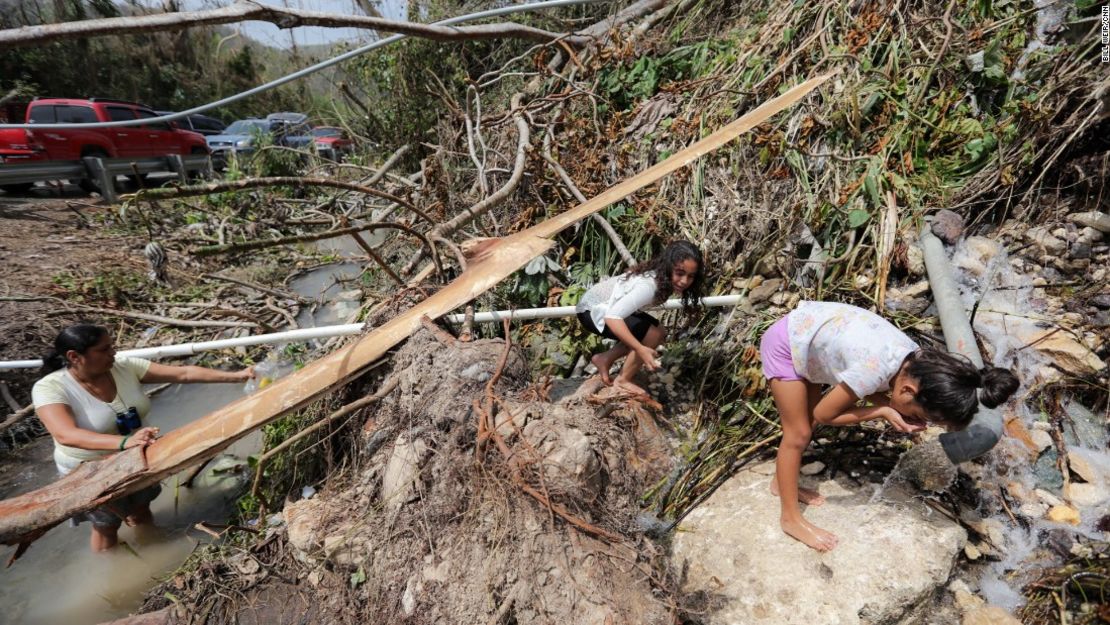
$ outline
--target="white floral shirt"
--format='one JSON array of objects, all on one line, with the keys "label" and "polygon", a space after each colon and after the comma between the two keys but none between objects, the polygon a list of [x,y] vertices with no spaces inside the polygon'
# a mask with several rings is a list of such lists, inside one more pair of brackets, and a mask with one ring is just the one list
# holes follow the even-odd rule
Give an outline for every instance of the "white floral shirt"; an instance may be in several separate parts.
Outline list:
[{"label": "white floral shirt", "polygon": [[590,288],[583,296],[576,307],[576,313],[588,311],[596,328],[603,331],[606,326],[605,319],[626,319],[633,314],[653,304],[656,294],[655,271],[648,271],[642,274],[634,274],[626,273],[608,278]]},{"label": "white floral shirt", "polygon": [[918,345],[892,324],[876,314],[854,306],[839,303],[802,301],[788,316],[788,327],[792,359],[796,373],[810,382],[833,385],[843,382],[860,398],[888,389],[890,383],[908,354],[918,349]]}]

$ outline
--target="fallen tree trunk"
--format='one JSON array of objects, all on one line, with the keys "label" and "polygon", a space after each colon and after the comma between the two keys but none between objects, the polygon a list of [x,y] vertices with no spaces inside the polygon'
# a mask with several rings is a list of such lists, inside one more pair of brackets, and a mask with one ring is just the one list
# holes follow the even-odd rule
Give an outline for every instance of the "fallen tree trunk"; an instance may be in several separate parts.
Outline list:
[{"label": "fallen tree trunk", "polygon": [[130,450],[99,462],[83,464],[78,470],[52,484],[22,496],[0,501],[0,542],[20,545],[17,555],[46,530],[77,513],[86,511],[115,497],[147,487],[180,470],[214,456],[248,433],[291,411],[305,406],[336,386],[346,382],[420,328],[423,316],[436,318],[474,299],[555,245],[550,238],[575,223],[657,181],[730,141],[801,99],[826,80],[828,75],[808,80],[649,169],[614,186],[576,208],[491,244],[470,260],[467,270],[451,284],[358,340],[255,393],[164,436],[145,449],[145,461]]},{"label": "fallen tree trunk", "polygon": [[[281,28],[307,26],[363,28],[441,41],[463,41],[489,39],[515,38],[545,43],[555,40],[563,35],[516,23],[506,23],[459,27],[430,25],[365,16],[338,14],[270,6],[251,2],[240,1],[226,7],[201,11],[163,13],[148,15],[106,18],[30,26],[0,31],[0,49],[43,44],[59,40],[139,33],[175,31],[196,27],[240,22],[249,20],[270,22]],[[572,37],[571,41],[579,42],[580,38]]]}]

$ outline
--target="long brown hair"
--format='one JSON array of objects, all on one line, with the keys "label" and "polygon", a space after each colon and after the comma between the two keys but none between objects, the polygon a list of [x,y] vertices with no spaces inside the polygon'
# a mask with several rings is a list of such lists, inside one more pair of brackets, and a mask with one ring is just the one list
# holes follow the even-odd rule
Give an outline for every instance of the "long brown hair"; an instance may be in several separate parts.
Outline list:
[{"label": "long brown hair", "polygon": [[698,266],[691,285],[682,293],[683,312],[690,313],[699,308],[704,281],[704,260],[701,251],[689,241],[679,240],[671,243],[656,257],[633,267],[627,273],[631,275],[639,275],[653,271],[656,288],[655,303],[661,303],[673,294],[672,273],[674,266],[686,260],[693,260]]}]

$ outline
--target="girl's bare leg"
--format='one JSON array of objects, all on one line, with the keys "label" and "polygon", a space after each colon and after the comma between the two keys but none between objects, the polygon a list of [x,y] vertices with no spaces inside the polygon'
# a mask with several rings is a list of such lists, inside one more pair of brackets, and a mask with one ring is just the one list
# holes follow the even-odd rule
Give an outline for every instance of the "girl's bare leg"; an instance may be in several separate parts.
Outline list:
[{"label": "girl's bare leg", "polygon": [[93,552],[101,552],[109,550],[118,544],[118,528],[98,527],[93,525],[90,539],[90,546]]},{"label": "girl's bare leg", "polygon": [[[825,503],[825,498],[818,491],[799,486],[798,491],[798,500],[802,503],[813,506],[819,506]],[[812,431],[814,421],[812,417],[814,411],[821,398],[821,391],[820,386],[807,382],[809,406],[810,426]],[[770,490],[773,495],[779,496],[779,492],[777,479],[777,475],[772,477],[770,485]]]},{"label": "girl's bare leg", "polygon": [[152,512],[148,504],[131,509],[129,514],[125,518],[125,522],[129,527],[133,527],[141,525],[153,525],[153,519]]},{"label": "girl's bare leg", "polygon": [[802,515],[799,503],[798,481],[802,455],[809,443],[812,432],[809,407],[810,403],[808,384],[804,380],[786,381],[776,379],[771,381],[771,391],[782,422],[783,435],[776,461],[776,478],[780,495],[781,509],[780,524],[785,533],[816,550],[827,551],[835,547],[838,539],[835,535],[807,521]]},{"label": "girl's bare leg", "polygon": [[[644,364],[636,352],[629,350],[629,354],[621,371],[614,383],[617,387],[635,394],[646,394],[645,390],[639,387],[633,380]],[[659,326],[652,326],[643,339],[642,344],[653,349],[659,346],[665,340],[667,333],[665,329]]]},{"label": "girl's bare leg", "polygon": [[602,380],[605,385],[611,385],[610,369],[615,362],[629,354],[630,348],[623,343],[618,341],[616,345],[608,351],[595,355],[591,357],[591,363],[597,368]]}]

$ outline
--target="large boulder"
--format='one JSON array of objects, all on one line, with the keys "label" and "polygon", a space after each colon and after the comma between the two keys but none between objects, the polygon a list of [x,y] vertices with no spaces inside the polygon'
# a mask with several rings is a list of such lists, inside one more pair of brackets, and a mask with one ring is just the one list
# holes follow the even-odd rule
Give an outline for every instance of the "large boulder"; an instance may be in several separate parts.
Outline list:
[{"label": "large boulder", "polygon": [[967,538],[964,529],[933,514],[930,518],[911,501],[908,505],[871,501],[871,488],[852,491],[831,480],[817,485],[827,499],[826,504],[805,510],[807,519],[839,536],[839,546],[824,555],[783,534],[779,526],[780,501],[768,491],[773,468],[766,464],[740,472],[688,516],[676,531],[673,547],[675,566],[679,569],[685,592],[704,595],[709,605],[706,624],[765,624],[893,625],[913,616],[916,608],[932,597],[937,587],[945,583]]}]

